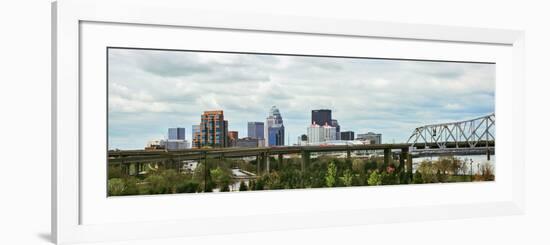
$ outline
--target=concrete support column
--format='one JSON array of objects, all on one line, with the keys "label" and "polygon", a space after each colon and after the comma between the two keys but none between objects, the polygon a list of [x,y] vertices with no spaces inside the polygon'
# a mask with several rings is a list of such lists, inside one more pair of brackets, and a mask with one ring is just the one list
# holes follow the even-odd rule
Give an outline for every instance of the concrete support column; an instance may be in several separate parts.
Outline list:
[{"label": "concrete support column", "polygon": [[263,153],[265,154],[266,164],[266,171],[269,175],[270,171],[270,155],[266,152],[267,153]]},{"label": "concrete support column", "polygon": [[403,148],[402,150],[401,148],[400,160],[400,164],[399,169],[401,170],[405,169],[406,171],[411,172],[412,170],[410,166],[409,165],[408,152],[408,148]]},{"label": "concrete support column", "polygon": [[261,156],[260,154],[256,156],[256,157],[257,173],[255,174],[260,175],[260,166],[262,159],[261,161]]},{"label": "concrete support column", "polygon": [[268,159],[269,155],[268,157],[267,152],[266,154],[265,152],[261,154],[263,155],[262,158],[261,164],[264,169],[268,168]]},{"label": "concrete support column", "polygon": [[283,165],[283,154],[279,154],[278,157],[278,162],[279,170]]},{"label": "concrete support column", "polygon": [[351,150],[347,150],[347,159],[350,160],[351,158]]},{"label": "concrete support column", "polygon": [[385,165],[389,165],[391,160],[391,149],[389,148],[385,149],[384,150],[384,163]]},{"label": "concrete support column", "polygon": [[309,166],[310,162],[310,152],[306,151],[303,151],[302,154],[302,164],[301,168],[302,172],[304,172],[306,167]]},{"label": "concrete support column", "polygon": [[411,175],[412,177],[413,169],[413,162],[412,155],[409,153],[407,153],[407,170]]},{"label": "concrete support column", "polygon": [[402,150],[399,156],[399,163],[398,170],[401,171],[404,169],[405,169],[405,154]]}]

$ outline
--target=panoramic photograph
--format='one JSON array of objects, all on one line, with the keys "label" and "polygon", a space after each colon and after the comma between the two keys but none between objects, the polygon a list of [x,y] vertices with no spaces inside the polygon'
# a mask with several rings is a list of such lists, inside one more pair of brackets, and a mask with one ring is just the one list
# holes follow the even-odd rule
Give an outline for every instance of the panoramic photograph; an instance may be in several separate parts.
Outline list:
[{"label": "panoramic photograph", "polygon": [[288,54],[274,54],[187,50],[168,50],[109,47],[107,59],[107,196],[120,196],[191,193],[212,193],[324,188],[370,187],[375,186],[495,181],[495,63],[456,61],[436,61]]}]

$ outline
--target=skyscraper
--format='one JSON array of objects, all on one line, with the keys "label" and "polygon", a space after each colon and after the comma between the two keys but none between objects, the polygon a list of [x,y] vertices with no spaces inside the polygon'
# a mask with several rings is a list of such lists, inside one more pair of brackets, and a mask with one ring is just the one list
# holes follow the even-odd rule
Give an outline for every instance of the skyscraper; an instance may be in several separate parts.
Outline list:
[{"label": "skyscraper", "polygon": [[197,143],[200,136],[200,125],[192,125],[192,146],[194,147],[198,147],[198,145],[196,145],[196,141]]},{"label": "skyscraper", "polygon": [[338,124],[338,120],[334,119],[332,119],[330,125],[336,128],[336,140],[340,140],[341,136],[340,135],[340,125]]},{"label": "skyscraper", "polygon": [[248,132],[247,136],[251,138],[262,139],[264,139],[264,123],[262,122],[248,122]]},{"label": "skyscraper", "polygon": [[322,126],[326,124],[332,126],[332,111],[329,109],[320,109],[316,110],[312,110],[311,123],[312,124],[316,124]]},{"label": "skyscraper", "polygon": [[228,122],[224,118],[223,109],[218,111],[205,111],[201,116],[200,132],[193,143],[194,146],[199,148],[204,146],[221,147],[228,147]]},{"label": "skyscraper", "polygon": [[264,125],[265,129],[264,132],[264,136],[266,140],[265,142],[266,146],[273,146],[284,145],[284,141],[285,137],[283,121],[282,117],[279,110],[276,106],[272,106],[269,115],[266,119],[266,124]]},{"label": "skyscraper", "polygon": [[352,131],[342,131],[344,132],[340,132],[340,139],[343,140],[353,140],[355,139],[354,134],[354,132]]},{"label": "skyscraper", "polygon": [[235,147],[238,139],[238,131],[229,131],[228,134],[228,146],[231,147]]},{"label": "skyscraper", "polygon": [[168,139],[171,140],[185,140],[185,128],[169,128],[168,131]]},{"label": "skyscraper", "polygon": [[327,124],[326,124],[322,126],[316,124],[312,124],[307,130],[307,142],[315,144],[316,143],[322,143],[324,142],[336,140],[336,127],[331,126]]}]

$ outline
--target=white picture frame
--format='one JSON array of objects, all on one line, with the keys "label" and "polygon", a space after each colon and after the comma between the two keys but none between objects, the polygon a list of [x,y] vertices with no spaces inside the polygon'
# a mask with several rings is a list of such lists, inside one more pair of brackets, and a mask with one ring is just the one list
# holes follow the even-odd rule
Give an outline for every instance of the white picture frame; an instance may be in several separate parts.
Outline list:
[{"label": "white picture frame", "polygon": [[[65,243],[159,238],[211,234],[366,224],[520,214],[524,212],[524,118],[523,77],[524,35],[522,31],[380,22],[370,21],[338,20],[289,16],[271,16],[248,13],[228,13],[188,10],[183,2],[166,0],[154,1],[61,0],[52,4],[52,163],[52,237],[57,244]],[[382,208],[352,208],[327,211],[273,213],[250,215],[235,228],[231,228],[235,221],[219,215],[208,217],[193,217],[192,224],[187,220],[175,219],[146,222],[131,221],[111,222],[88,224],[82,222],[83,206],[81,155],[81,96],[83,92],[80,85],[82,64],[82,23],[112,23],[151,26],[178,27],[218,30],[237,30],[251,32],[282,33],[334,37],[364,38],[374,38],[411,41],[415,40],[486,45],[499,45],[509,47],[511,52],[510,82],[506,84],[506,90],[514,91],[515,98],[507,98],[508,121],[506,131],[511,142],[504,143],[515,149],[511,157],[510,174],[503,196],[493,200],[460,202],[429,205],[405,205]],[[344,197],[350,193],[321,190],[314,191]],[[274,195],[284,196],[286,194],[262,192],[255,197],[267,198]],[[424,191],[437,193],[438,186],[422,186]],[[224,201],[233,197],[220,196]],[[390,188],[381,192],[392,192]],[[460,186],[461,191],[467,190]]]}]

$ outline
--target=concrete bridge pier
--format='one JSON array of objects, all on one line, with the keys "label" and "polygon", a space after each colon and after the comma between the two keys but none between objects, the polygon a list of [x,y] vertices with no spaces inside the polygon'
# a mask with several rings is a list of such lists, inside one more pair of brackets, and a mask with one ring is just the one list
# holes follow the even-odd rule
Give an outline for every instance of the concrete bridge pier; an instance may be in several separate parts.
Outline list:
[{"label": "concrete bridge pier", "polygon": [[260,167],[262,160],[261,154],[258,154],[256,157],[256,161],[257,169],[256,173],[259,177],[260,173]]},{"label": "concrete bridge pier", "polygon": [[413,168],[412,166],[413,166],[412,154],[407,153],[407,170],[409,173],[412,179]]},{"label": "concrete bridge pier", "polygon": [[404,168],[405,170],[405,162],[407,158],[407,154],[404,149],[401,149],[401,153],[399,155],[399,168],[398,166],[399,171],[403,171]]},{"label": "concrete bridge pier", "polygon": [[270,157],[268,153],[266,152],[265,151],[264,156],[266,163],[265,163],[267,175],[268,174],[270,173]]},{"label": "concrete bridge pier", "polygon": [[283,154],[278,154],[278,166],[279,168],[283,166]]},{"label": "concrete bridge pier", "polygon": [[306,167],[309,166],[310,162],[310,155],[311,153],[307,151],[302,151],[302,158],[301,171],[304,172]]},{"label": "concrete bridge pier", "polygon": [[400,164],[399,168],[402,170],[404,169],[408,172],[412,172],[412,160],[409,156],[409,149],[407,148],[403,148],[402,150],[401,148],[400,159]]},{"label": "concrete bridge pier", "polygon": [[391,154],[391,148],[387,148],[385,149],[384,150],[384,163],[385,165],[389,165],[390,164],[392,155]]}]

